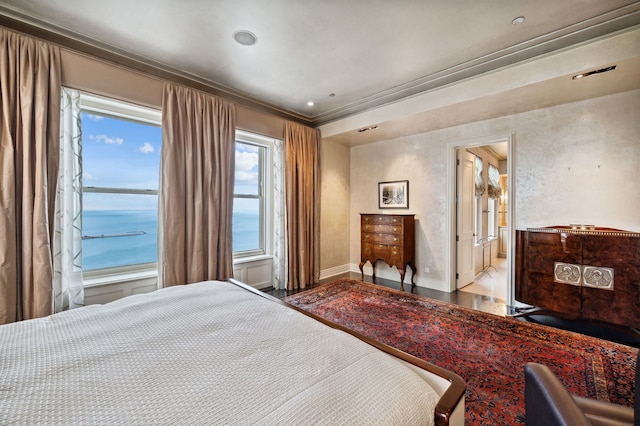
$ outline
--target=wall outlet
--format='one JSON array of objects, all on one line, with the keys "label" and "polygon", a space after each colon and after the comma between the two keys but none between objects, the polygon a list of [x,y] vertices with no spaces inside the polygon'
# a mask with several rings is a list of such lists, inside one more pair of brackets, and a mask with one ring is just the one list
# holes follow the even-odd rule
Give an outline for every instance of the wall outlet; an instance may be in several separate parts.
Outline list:
[{"label": "wall outlet", "polygon": [[429,273],[430,272],[430,268],[429,267],[425,267],[424,270],[425,273]]}]

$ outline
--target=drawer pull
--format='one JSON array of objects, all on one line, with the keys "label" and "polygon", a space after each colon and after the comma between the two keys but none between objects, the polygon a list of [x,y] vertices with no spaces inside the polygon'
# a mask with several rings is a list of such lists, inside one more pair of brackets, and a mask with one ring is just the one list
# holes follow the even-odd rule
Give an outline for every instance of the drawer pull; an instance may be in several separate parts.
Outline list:
[{"label": "drawer pull", "polygon": [[395,239],[394,237],[394,241],[398,241],[398,240],[397,236]]},{"label": "drawer pull", "polygon": [[381,248],[383,248],[385,246],[381,244],[380,243],[378,247]]}]

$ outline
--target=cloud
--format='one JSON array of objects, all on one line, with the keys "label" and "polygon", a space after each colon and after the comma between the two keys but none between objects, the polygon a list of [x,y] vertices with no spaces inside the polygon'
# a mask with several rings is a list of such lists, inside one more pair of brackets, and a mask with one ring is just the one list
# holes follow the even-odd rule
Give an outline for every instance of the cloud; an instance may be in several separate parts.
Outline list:
[{"label": "cloud", "polygon": [[96,115],[88,114],[86,114],[86,117],[91,120],[96,122],[99,121],[103,120],[106,117]]},{"label": "cloud", "polygon": [[240,142],[238,142],[236,146],[239,149],[243,152],[258,152],[260,148],[257,146],[249,144],[245,144]]},{"label": "cloud", "polygon": [[258,179],[257,167],[259,162],[259,155],[255,152],[240,152],[236,151],[235,166],[235,178],[237,182],[250,182],[257,183]]},{"label": "cloud", "polygon": [[252,152],[240,152],[236,151],[235,164],[236,170],[246,171],[251,170],[257,166],[259,161],[259,157],[258,153]]},{"label": "cloud", "polygon": [[97,179],[91,174],[87,172],[83,172],[82,178],[84,179],[82,180],[88,180],[86,181],[95,180]]},{"label": "cloud", "polygon": [[154,147],[149,142],[145,142],[143,145],[138,148],[138,151],[145,154],[153,153],[154,151]]},{"label": "cloud", "polygon": [[90,139],[96,140],[98,142],[103,142],[107,144],[115,144],[119,145],[123,143],[125,139],[118,137],[112,137],[105,135],[90,135]]},{"label": "cloud", "polygon": [[258,174],[257,172],[237,171],[236,170],[235,178],[236,176],[236,181],[241,182],[257,183],[258,181]]}]

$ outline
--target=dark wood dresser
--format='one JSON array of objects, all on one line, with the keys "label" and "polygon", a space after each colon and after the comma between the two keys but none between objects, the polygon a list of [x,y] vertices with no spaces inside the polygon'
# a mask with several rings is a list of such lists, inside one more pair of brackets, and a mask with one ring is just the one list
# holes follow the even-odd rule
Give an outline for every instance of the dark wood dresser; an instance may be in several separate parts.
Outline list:
[{"label": "dark wood dresser", "polygon": [[640,328],[640,233],[636,233],[607,228],[580,229],[559,226],[516,231],[515,297],[518,301],[571,318],[598,321],[627,327]]},{"label": "dark wood dresser", "polygon": [[391,267],[395,265],[400,275],[402,287],[407,266],[412,269],[411,285],[415,285],[416,268],[415,263],[415,215],[365,214],[361,214],[361,260],[359,267],[364,278],[363,266],[369,261],[373,269],[373,278],[375,278],[375,263],[380,259]]}]

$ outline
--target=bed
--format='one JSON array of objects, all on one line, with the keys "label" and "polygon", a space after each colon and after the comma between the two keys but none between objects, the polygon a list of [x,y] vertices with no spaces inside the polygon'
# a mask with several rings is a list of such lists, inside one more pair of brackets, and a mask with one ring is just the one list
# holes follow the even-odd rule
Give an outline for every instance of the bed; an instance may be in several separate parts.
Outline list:
[{"label": "bed", "polygon": [[163,289],[150,293],[132,296],[103,305],[92,305],[43,318],[0,326],[0,425],[42,424],[125,424],[129,425],[226,424],[266,425],[275,424],[464,424],[464,382],[454,374],[313,316],[241,283],[232,281],[211,281]]}]

